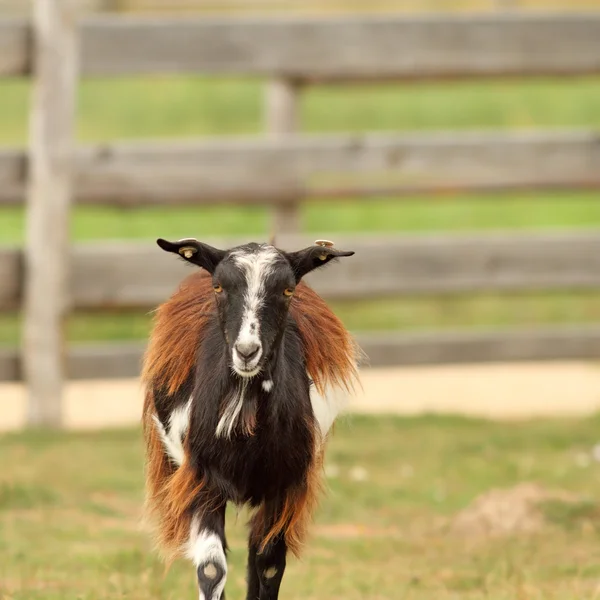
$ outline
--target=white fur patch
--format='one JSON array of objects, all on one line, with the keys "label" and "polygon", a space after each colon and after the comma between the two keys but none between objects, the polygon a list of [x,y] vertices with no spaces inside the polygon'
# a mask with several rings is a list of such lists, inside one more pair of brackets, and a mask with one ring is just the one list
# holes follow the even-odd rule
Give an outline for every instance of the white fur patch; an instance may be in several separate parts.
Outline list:
[{"label": "white fur patch", "polygon": [[[258,318],[258,312],[264,300],[264,282],[272,271],[274,264],[280,254],[271,246],[264,245],[260,247],[256,252],[250,252],[238,251],[232,254],[235,263],[244,271],[247,287],[244,300],[244,307],[240,330],[236,342],[241,344],[252,343],[260,344],[260,324]],[[243,370],[243,364],[238,366],[242,367],[238,370],[236,363],[236,357],[234,351],[234,367],[241,376],[252,377],[259,373],[259,369],[252,369],[252,365],[258,365],[262,354],[262,349],[246,368],[251,367],[247,372]]]},{"label": "white fur patch", "polygon": [[323,440],[327,435],[338,415],[348,404],[348,394],[341,390],[326,389],[325,397],[318,393],[314,385],[310,387],[310,396],[313,412],[319,426]]},{"label": "white fur patch", "polygon": [[269,393],[273,388],[274,386],[274,382],[271,380],[264,380],[262,383],[262,388],[265,392]]},{"label": "white fur patch", "polygon": [[274,577],[277,574],[278,570],[276,567],[270,567],[263,572],[263,574],[266,579],[270,579]]},{"label": "white fur patch", "polygon": [[222,437],[231,438],[232,433],[243,406],[248,383],[246,379],[242,379],[239,387],[234,395],[229,400],[218,423],[215,433],[216,437]]},{"label": "white fur patch", "polygon": [[225,553],[222,544],[221,540],[217,534],[207,529],[201,529],[198,516],[193,518],[190,531],[190,537],[186,549],[186,557],[192,561],[196,567],[206,563],[216,563],[222,568],[225,574],[214,590],[212,598],[204,598],[202,592],[200,592],[200,600],[220,600],[223,591],[225,586],[227,574],[227,565]]},{"label": "white fur patch", "polygon": [[182,465],[184,458],[184,452],[183,441],[188,430],[189,426],[190,414],[192,398],[186,404],[178,407],[173,410],[169,418],[168,432],[155,414],[153,418],[166,452],[169,457],[178,467]]}]

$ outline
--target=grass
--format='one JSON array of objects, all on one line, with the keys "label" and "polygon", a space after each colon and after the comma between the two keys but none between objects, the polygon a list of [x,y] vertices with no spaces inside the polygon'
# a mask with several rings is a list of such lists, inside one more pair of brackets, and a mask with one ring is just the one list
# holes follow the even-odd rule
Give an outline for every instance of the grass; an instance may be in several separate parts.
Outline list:
[{"label": "grass", "polygon": [[[448,417],[390,418],[354,417],[341,422],[328,451],[329,491],[319,510],[313,536],[302,561],[289,560],[281,597],[324,600],[373,598],[379,600],[521,599],[576,600],[594,597],[598,579],[600,518],[597,499],[600,493],[600,465],[593,460],[580,461],[597,444],[600,417],[574,421],[540,421],[510,425]],[[16,600],[94,600],[99,598],[168,599],[195,597],[193,569],[185,562],[175,564],[167,576],[138,525],[142,494],[141,440],[138,431],[112,431],[93,434],[30,432],[0,436],[0,451],[5,458],[0,476],[0,597]],[[583,499],[568,508],[555,502],[544,507],[549,523],[539,533],[492,539],[465,538],[449,531],[446,525],[478,495],[493,488],[509,487],[531,481],[552,489],[567,490]],[[228,597],[243,598],[245,550],[243,514],[237,519],[232,511],[227,521],[231,549]],[[357,466],[365,470],[366,482],[356,476]]]},{"label": "grass", "polygon": [[[430,82],[410,85],[394,84],[319,86],[307,88],[301,95],[300,120],[302,130],[312,132],[346,132],[500,128],[563,127],[600,127],[600,116],[596,108],[600,103],[600,77],[585,78],[492,81],[484,82]],[[135,79],[87,80],[79,87],[78,138],[85,142],[135,138],[187,137],[258,133],[263,131],[264,85],[258,80],[193,77],[148,77]],[[20,144],[25,143],[29,86],[22,80],[0,80],[0,144]]]},{"label": "grass", "polygon": [[[303,206],[302,217],[304,231],[316,235],[358,233],[427,233],[505,230],[553,230],[565,228],[592,228],[600,226],[600,205],[594,192],[560,192],[552,195],[532,194],[481,196],[447,196],[438,200],[410,199],[377,199],[365,201],[330,202],[318,199]],[[101,207],[79,207],[72,212],[72,239],[83,242],[108,239],[153,241],[158,237],[179,239],[188,235],[196,237],[233,236],[250,239],[268,239],[270,223],[268,211],[260,207],[156,208],[142,210]],[[21,244],[24,238],[24,212],[19,208],[0,208],[0,244]]]}]

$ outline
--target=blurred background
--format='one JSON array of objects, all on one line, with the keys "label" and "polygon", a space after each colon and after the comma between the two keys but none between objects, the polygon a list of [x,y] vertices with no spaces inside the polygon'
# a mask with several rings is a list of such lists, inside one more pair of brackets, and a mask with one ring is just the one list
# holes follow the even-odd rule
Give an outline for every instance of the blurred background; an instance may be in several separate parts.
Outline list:
[{"label": "blurred background", "polygon": [[[0,599],[195,598],[194,574],[187,564],[176,564],[167,576],[138,527],[144,472],[138,423],[142,400],[137,374],[154,307],[168,296],[186,271],[155,248],[154,239],[193,237],[225,246],[277,236],[279,245],[291,250],[323,237],[358,255],[310,279],[362,344],[370,363],[331,444],[326,467],[328,488],[304,562],[290,561],[281,597],[333,599],[533,598],[582,599],[599,595],[600,461],[600,290],[600,0],[313,0],[81,0],[68,7],[81,20],[81,76],[77,88],[74,201],[69,224],[72,249],[65,337],[67,378],[58,421],[65,430],[27,429],[28,399],[22,367],[23,296],[28,144],[32,87],[28,30],[33,3],[23,0],[0,0],[0,433]],[[242,598],[244,582],[244,519],[232,515],[230,596]]]}]

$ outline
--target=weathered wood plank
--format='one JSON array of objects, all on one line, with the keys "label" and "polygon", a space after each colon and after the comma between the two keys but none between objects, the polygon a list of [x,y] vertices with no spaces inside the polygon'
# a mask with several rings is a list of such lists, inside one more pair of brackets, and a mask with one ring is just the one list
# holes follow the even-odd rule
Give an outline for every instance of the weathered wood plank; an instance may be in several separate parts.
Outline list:
[{"label": "weathered wood plank", "polygon": [[196,200],[202,197],[222,199],[247,197],[254,202],[263,191],[269,199],[285,201],[299,191],[300,182],[313,183],[314,194],[325,194],[343,189],[368,190],[374,186],[393,186],[410,189],[444,186],[451,188],[497,186],[527,187],[553,185],[591,186],[600,184],[600,137],[595,132],[568,131],[564,132],[434,134],[426,135],[388,135],[288,136],[274,140],[239,139],[228,142],[173,144],[164,150],[162,146],[121,145],[83,156],[78,169],[77,182],[83,189],[102,190],[103,196],[143,202],[144,198],[175,197],[181,192],[181,197]]},{"label": "weathered wood plank", "polygon": [[17,307],[21,300],[23,281],[22,254],[13,248],[0,247],[0,310],[13,309]]},{"label": "weathered wood plank", "polygon": [[[223,141],[158,144],[113,144],[80,150],[75,171],[76,200],[83,203],[108,203],[127,206],[162,204],[236,203],[287,204],[302,194],[323,197],[342,197],[369,195],[377,191],[403,193],[429,192],[443,190],[600,188],[600,136],[594,132],[568,130],[548,132],[498,132],[446,133],[415,135],[381,134],[335,135],[300,135],[271,139],[246,138]],[[19,200],[17,191],[24,188],[25,160],[21,152],[8,150],[0,153],[0,202],[9,204]]]},{"label": "weathered wood plank", "polygon": [[383,335],[362,335],[357,338],[372,366],[422,365],[461,363],[538,361],[545,360],[598,360],[600,356],[600,326],[579,326],[577,327],[555,327],[532,329],[522,329],[515,331],[474,332],[462,331]]},{"label": "weathered wood plank", "polygon": [[68,292],[69,234],[75,105],[78,53],[74,4],[67,0],[36,0],[34,4],[34,30],[36,42],[35,73],[30,119],[30,150],[29,189],[26,226],[24,327],[23,336],[23,366],[29,394],[28,423],[35,426],[60,426],[62,419],[63,352],[63,323],[67,308]]},{"label": "weathered wood plank", "polygon": [[0,382],[22,381],[23,378],[21,370],[21,357],[20,357],[17,349],[12,349],[1,347],[0,350]]},{"label": "weathered wood plank", "polygon": [[4,203],[9,204],[23,204],[26,190],[26,174],[27,158],[26,153],[22,150],[3,148],[0,151],[0,204]]},{"label": "weathered wood plank", "polygon": [[31,60],[30,27],[26,19],[12,18],[8,19],[4,18],[0,20],[0,77],[25,75],[31,72]]},{"label": "weathered wood plank", "polygon": [[[365,366],[379,367],[390,366],[465,363],[570,360],[598,360],[600,356],[600,327],[580,326],[576,327],[553,327],[524,330],[468,331],[409,333],[399,333],[387,335],[359,334],[357,340],[369,358]],[[140,342],[80,345],[72,346],[68,354],[67,371],[70,379],[95,379],[133,377],[139,375],[145,344]],[[0,381],[17,381],[21,378],[19,358],[16,351],[0,350]]]},{"label": "weathered wood plank", "polygon": [[[315,272],[309,279],[318,291],[329,299],[355,299],[402,294],[453,293],[487,290],[505,291],[562,288],[591,288],[600,286],[600,232],[572,233],[461,236],[365,238],[348,237],[335,240],[339,248],[357,251],[355,256],[339,263],[333,268]],[[146,246],[124,244],[99,247],[82,247],[73,255],[73,280],[72,291],[74,304],[81,307],[138,306],[153,306],[166,299],[190,269],[150,244]],[[277,241],[285,249],[298,249],[313,242],[309,239],[286,236]],[[229,248],[237,243],[232,240],[210,240],[216,245]],[[182,237],[192,232],[183,232]]]},{"label": "weathered wood plank", "polygon": [[491,234],[471,236],[456,236],[389,238],[381,237],[368,240],[336,240],[340,248],[356,249],[357,255],[350,260],[342,261],[334,268],[314,274],[312,280],[316,288],[329,299],[369,298],[402,294],[459,293],[478,291],[519,291],[562,288],[595,288],[600,282],[600,256],[594,254],[600,251],[600,235],[596,232],[589,233],[515,234]]},{"label": "weathered wood plank", "polygon": [[[108,75],[203,72],[282,76],[309,81],[440,78],[515,75],[572,75],[600,72],[600,18],[596,13],[540,14],[507,13],[491,15],[441,15],[422,17],[374,17],[199,19],[163,19],[110,17],[89,19],[83,26],[82,66],[87,75]],[[21,75],[30,71],[32,55],[26,20],[4,18],[0,23],[0,75]]]},{"label": "weathered wood plank", "polygon": [[72,379],[119,378],[137,376],[140,372],[145,344],[136,342],[123,342],[116,344],[91,344],[76,346],[70,351],[67,366],[67,376]]},{"label": "weathered wood plank", "polygon": [[180,73],[191,72],[278,75],[303,80],[353,80],[510,75],[555,75],[597,73],[600,69],[600,15],[591,12],[586,14],[532,14],[510,13],[503,14],[439,15],[422,17],[364,16],[317,18],[163,19],[109,18],[90,21],[84,25],[83,46],[83,69],[88,74]]},{"label": "weathered wood plank", "polygon": [[[312,274],[308,279],[325,298],[346,300],[406,294],[448,294],[481,291],[520,291],[567,288],[578,289],[600,288],[600,231],[587,232],[520,234],[491,234],[471,236],[347,237],[336,238],[338,248],[356,250],[356,255],[332,268]],[[160,251],[151,240],[147,244],[129,243],[86,244],[74,247],[71,256],[70,304],[77,308],[150,308],[165,300],[190,271],[189,267]],[[6,250],[0,253],[0,270],[4,273],[5,291],[0,296],[0,309],[14,307],[19,290],[18,252]],[[307,237],[283,236],[277,241],[281,247],[293,250],[313,243]],[[232,247],[247,240],[211,240],[211,244],[222,247]],[[194,231],[182,232],[182,237],[193,236]]]}]

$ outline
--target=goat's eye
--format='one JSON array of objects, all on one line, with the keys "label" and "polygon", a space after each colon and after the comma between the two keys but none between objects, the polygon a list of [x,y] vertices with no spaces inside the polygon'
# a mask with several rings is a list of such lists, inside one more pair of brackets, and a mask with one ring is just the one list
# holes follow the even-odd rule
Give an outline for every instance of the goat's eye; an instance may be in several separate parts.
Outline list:
[{"label": "goat's eye", "polygon": [[213,286],[215,293],[219,293],[223,292],[223,289],[221,285],[219,284],[217,284]]},{"label": "goat's eye", "polygon": [[288,297],[291,297],[294,293],[294,289],[292,288],[286,288],[284,291],[284,295]]}]

